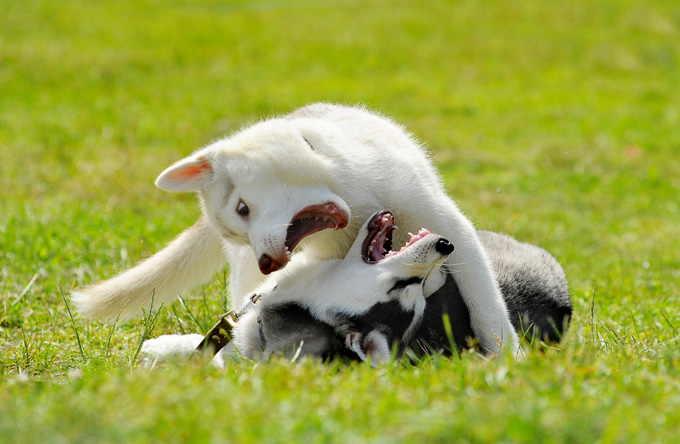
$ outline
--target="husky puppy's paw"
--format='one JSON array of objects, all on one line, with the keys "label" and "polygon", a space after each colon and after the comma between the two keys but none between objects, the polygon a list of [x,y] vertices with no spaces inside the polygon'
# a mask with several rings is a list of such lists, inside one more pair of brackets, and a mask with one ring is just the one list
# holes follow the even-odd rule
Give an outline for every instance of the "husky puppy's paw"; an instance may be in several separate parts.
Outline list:
[{"label": "husky puppy's paw", "polygon": [[345,344],[348,349],[356,353],[359,358],[364,362],[370,361],[372,367],[377,367],[391,359],[391,351],[385,335],[376,329],[363,336],[360,332],[353,331],[346,333],[345,340]]},{"label": "husky puppy's paw", "polygon": [[358,357],[364,362],[367,362],[368,358],[363,348],[362,342],[363,336],[360,332],[352,331],[354,332],[347,332],[345,335],[345,346],[350,350],[357,354]]}]

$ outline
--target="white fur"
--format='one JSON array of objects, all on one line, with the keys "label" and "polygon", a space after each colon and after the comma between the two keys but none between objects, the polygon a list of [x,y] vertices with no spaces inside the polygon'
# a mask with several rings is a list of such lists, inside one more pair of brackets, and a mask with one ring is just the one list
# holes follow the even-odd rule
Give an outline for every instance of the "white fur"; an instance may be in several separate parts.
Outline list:
[{"label": "white fur", "polygon": [[[157,180],[158,187],[179,191],[194,190],[199,192],[204,212],[213,231],[200,222],[155,256],[138,266],[110,280],[81,291],[75,297],[79,310],[90,316],[114,318],[125,302],[130,301],[123,313],[133,313],[141,302],[148,306],[152,288],[156,288],[157,300],[168,301],[179,293],[207,279],[224,263],[215,257],[221,237],[230,256],[232,303],[237,307],[265,279],[257,270],[257,259],[265,253],[285,263],[287,256],[284,246],[287,227],[293,216],[305,206],[332,202],[351,213],[351,225],[340,231],[326,230],[309,236],[300,244],[307,262],[344,257],[356,236],[362,222],[377,210],[384,208],[392,212],[400,229],[394,236],[397,243],[405,242],[407,233],[425,226],[449,239],[455,246],[456,279],[471,316],[472,327],[484,351],[497,355],[506,345],[515,352],[519,343],[487,258],[472,225],[446,193],[436,172],[422,147],[401,128],[389,120],[362,109],[318,104],[299,110],[287,117],[264,121],[205,148],[168,169]],[[240,199],[248,204],[251,214],[245,219],[235,212]]]},{"label": "white fur", "polygon": [[181,359],[190,356],[196,349],[203,339],[203,335],[195,334],[179,335],[174,334],[170,335],[165,335],[144,341],[141,351],[143,357],[142,362],[145,366],[154,366],[157,361],[164,361],[173,358]]}]

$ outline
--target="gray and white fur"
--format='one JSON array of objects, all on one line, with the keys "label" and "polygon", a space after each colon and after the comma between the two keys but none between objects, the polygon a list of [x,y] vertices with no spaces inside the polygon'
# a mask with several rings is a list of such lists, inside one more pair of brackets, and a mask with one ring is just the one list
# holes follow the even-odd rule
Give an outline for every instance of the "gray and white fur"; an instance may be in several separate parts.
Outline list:
[{"label": "gray and white fur", "polygon": [[[262,289],[262,302],[236,325],[233,343],[218,355],[213,363],[222,366],[227,355],[237,353],[251,359],[268,359],[271,355],[328,357],[343,355],[377,364],[390,359],[394,349],[400,351],[406,348],[452,354],[472,345],[476,337],[472,328],[469,309],[447,264],[455,261],[454,246],[442,237],[422,229],[398,252],[391,250],[392,219],[388,212],[379,212],[365,223],[345,259],[298,265],[289,269]],[[507,235],[480,230],[478,235],[490,260],[515,330],[530,341],[558,342],[565,333],[572,313],[572,308],[565,274],[557,260],[544,250],[531,244],[521,243]],[[183,341],[195,346],[201,340],[194,335],[190,337],[167,336],[145,342],[143,352],[154,357],[162,357],[172,352],[174,346],[181,355],[188,347],[179,343]],[[429,287],[430,296],[425,297],[424,287]],[[447,314],[449,326],[444,323]]]}]

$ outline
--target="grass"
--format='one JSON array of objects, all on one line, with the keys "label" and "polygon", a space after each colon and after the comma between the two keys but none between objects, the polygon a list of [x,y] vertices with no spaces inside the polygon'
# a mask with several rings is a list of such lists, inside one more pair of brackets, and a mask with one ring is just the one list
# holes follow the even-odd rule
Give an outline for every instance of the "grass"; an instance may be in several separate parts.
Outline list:
[{"label": "grass", "polygon": [[[0,389],[0,442],[25,442],[675,442],[680,415],[680,238],[677,233],[680,216],[680,8],[672,1],[435,1],[424,3],[400,1],[239,2],[197,1],[0,1]],[[171,365],[151,371],[138,368],[135,354],[144,335],[206,331],[226,305],[226,273],[162,310],[158,318],[113,325],[71,318],[61,293],[107,277],[154,253],[199,216],[194,197],[165,194],[152,186],[155,176],[166,166],[199,147],[254,120],[316,101],[363,103],[392,116],[427,143],[453,197],[480,228],[502,231],[547,248],[565,265],[576,311],[569,334],[558,350],[530,354],[526,362],[484,361],[467,354],[457,361],[434,357],[415,364],[399,363],[379,371],[361,365],[271,362],[266,364],[238,363],[224,372],[193,365]]]}]

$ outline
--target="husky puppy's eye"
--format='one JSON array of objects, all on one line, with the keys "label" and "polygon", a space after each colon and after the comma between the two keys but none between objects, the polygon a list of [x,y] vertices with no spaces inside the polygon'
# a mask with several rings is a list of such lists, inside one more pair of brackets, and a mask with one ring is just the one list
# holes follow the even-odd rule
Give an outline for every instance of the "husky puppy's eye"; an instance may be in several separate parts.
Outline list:
[{"label": "husky puppy's eye", "polygon": [[237,214],[238,214],[243,217],[247,217],[249,214],[249,209],[247,205],[241,200],[239,200],[236,210]]},{"label": "husky puppy's eye", "polygon": [[388,292],[389,293],[393,291],[395,291],[402,290],[411,285],[416,284],[421,284],[423,278],[419,277],[412,277],[407,279],[397,280],[394,285]]}]

